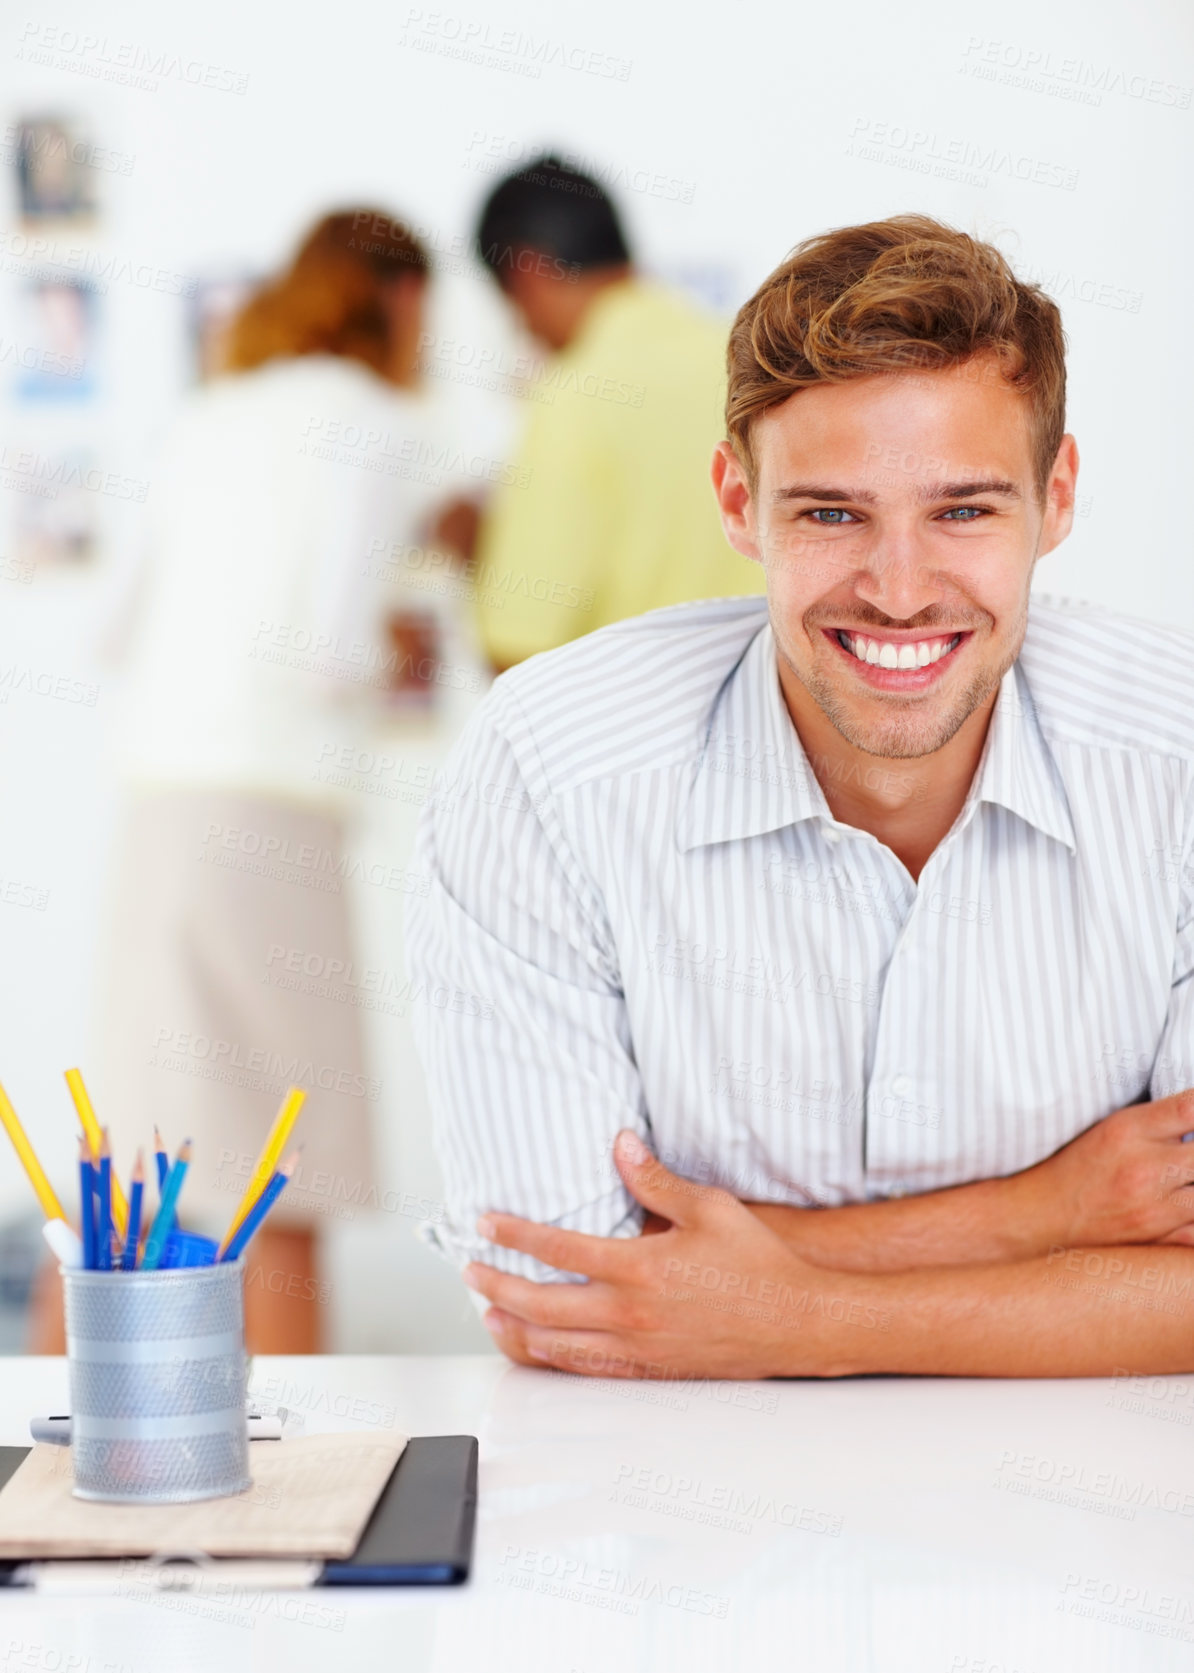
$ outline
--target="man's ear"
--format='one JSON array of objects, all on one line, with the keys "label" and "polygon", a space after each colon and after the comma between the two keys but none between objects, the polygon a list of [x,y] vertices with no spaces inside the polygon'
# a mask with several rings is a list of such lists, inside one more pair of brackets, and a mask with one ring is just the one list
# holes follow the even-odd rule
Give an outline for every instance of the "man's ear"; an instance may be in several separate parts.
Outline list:
[{"label": "man's ear", "polygon": [[711,475],[726,538],[735,550],[756,562],[761,562],[762,558],[757,539],[753,500],[743,467],[731,445],[723,440],[716,445],[711,466]]},{"label": "man's ear", "polygon": [[1074,516],[1079,459],[1075,438],[1068,433],[1062,438],[1046,490],[1043,523],[1037,553],[1038,558],[1055,549],[1067,536],[1071,530]]}]

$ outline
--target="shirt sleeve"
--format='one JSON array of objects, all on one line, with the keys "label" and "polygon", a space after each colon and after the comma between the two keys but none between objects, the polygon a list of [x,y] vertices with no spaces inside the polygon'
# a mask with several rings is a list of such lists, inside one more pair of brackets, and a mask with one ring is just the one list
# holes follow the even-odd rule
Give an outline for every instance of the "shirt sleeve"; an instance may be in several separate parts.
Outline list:
[{"label": "shirt sleeve", "polygon": [[622,1126],[646,1134],[645,1100],[632,1049],[625,1000],[600,896],[573,854],[556,815],[554,799],[534,770],[534,746],[521,724],[521,711],[502,679],[478,709],[446,762],[421,815],[414,866],[429,882],[427,894],[410,898],[407,919],[407,954],[415,1035],[427,1078],[446,1196],[444,1218],[423,1233],[459,1265],[473,1258],[541,1281],[569,1277],[516,1252],[496,1249],[475,1233],[476,1218],[488,1209],[511,1212],[539,1222],[606,1236],[635,1235],[643,1213],[622,1184],[612,1161],[612,1141]]},{"label": "shirt sleeve", "polygon": [[1154,1101],[1194,1086],[1194,839],[1193,835],[1186,843],[1179,865],[1179,907],[1172,981],[1167,1012],[1149,1084],[1149,1097]]},{"label": "shirt sleeve", "polygon": [[477,623],[483,645],[493,662],[505,666],[577,638],[595,626],[594,605],[600,588],[603,565],[609,562],[618,523],[618,479],[603,432],[600,403],[570,390],[558,390],[552,403],[532,401],[518,461],[495,493],[484,522],[478,550]]}]

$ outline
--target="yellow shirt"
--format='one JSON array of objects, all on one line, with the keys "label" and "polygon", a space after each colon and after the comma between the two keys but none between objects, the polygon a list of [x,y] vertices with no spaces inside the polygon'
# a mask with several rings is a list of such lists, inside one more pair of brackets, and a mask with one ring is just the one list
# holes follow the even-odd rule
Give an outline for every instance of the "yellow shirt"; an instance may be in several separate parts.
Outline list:
[{"label": "yellow shirt", "polygon": [[528,422],[516,468],[495,495],[481,533],[476,580],[479,627],[485,650],[501,666],[562,644],[609,623],[665,605],[710,597],[762,593],[762,569],[730,548],[722,532],[709,473],[713,446],[723,435],[725,327],[680,297],[634,278],[597,294],[575,341],[548,362],[530,385]]}]

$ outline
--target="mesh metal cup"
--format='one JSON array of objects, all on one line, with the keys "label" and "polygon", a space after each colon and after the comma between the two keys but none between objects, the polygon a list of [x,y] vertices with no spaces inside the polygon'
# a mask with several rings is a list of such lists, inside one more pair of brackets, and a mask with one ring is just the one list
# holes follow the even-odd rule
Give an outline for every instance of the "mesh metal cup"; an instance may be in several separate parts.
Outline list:
[{"label": "mesh metal cup", "polygon": [[245,1404],[247,1365],[244,1341],[243,1261],[208,1266],[134,1272],[63,1269],[71,1408],[71,1447],[75,1496],[92,1500],[178,1503],[233,1494],[250,1487]]}]

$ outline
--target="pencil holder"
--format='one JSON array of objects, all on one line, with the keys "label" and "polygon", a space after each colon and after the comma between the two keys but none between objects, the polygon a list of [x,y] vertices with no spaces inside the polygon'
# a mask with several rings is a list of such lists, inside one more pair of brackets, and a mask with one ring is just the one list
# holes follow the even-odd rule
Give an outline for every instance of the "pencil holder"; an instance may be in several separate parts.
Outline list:
[{"label": "pencil holder", "polygon": [[129,1272],[63,1268],[68,1363],[71,1399],[71,1448],[75,1495],[87,1500],[177,1503],[235,1494],[250,1486],[245,1403],[247,1368],[244,1340],[243,1263],[239,1260],[212,1265]]}]

